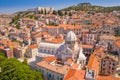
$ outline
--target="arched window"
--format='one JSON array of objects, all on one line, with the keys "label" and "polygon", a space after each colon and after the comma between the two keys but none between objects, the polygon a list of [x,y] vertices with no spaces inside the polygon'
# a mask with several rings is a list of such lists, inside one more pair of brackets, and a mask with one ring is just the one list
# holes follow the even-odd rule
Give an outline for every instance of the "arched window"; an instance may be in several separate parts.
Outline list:
[{"label": "arched window", "polygon": [[42,52],[42,49],[40,49],[40,52]]},{"label": "arched window", "polygon": [[48,49],[48,53],[51,53],[49,51]]},{"label": "arched window", "polygon": [[44,50],[44,53],[46,53],[46,50]]},{"label": "arched window", "polygon": [[51,76],[54,78],[54,75]]},{"label": "arched window", "polygon": [[51,74],[49,74],[49,78],[51,78]]},{"label": "arched window", "polygon": [[59,77],[57,77],[57,80],[59,80]]},{"label": "arched window", "polygon": [[60,80],[63,80],[63,78],[60,78]]}]

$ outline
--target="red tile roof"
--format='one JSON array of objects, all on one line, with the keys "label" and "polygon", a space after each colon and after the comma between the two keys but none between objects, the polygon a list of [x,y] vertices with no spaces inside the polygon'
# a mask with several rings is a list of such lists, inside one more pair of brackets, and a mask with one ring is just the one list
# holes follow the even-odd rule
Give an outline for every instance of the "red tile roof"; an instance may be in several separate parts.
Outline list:
[{"label": "red tile roof", "polygon": [[78,70],[70,68],[64,79],[65,80],[86,80],[84,78],[85,74],[85,70]]},{"label": "red tile roof", "polygon": [[52,62],[52,61],[56,60],[56,57],[52,56],[47,56],[49,57],[45,57],[43,60],[48,62]]},{"label": "red tile roof", "polygon": [[97,80],[120,80],[120,78],[118,78],[111,76],[99,76],[98,75]]},{"label": "red tile roof", "polygon": [[38,44],[32,44],[34,45],[30,45],[29,48],[31,49],[38,48]]}]

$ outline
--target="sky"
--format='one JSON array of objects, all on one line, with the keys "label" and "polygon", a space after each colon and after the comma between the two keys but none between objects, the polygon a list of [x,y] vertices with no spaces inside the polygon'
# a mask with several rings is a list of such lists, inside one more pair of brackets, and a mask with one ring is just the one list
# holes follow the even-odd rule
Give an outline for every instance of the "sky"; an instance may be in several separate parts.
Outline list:
[{"label": "sky", "polygon": [[13,13],[19,11],[27,10],[28,9],[35,8],[39,6],[44,7],[52,7],[57,10],[60,9],[73,5],[80,3],[89,2],[94,5],[103,6],[120,6],[120,0],[0,0],[0,13]]}]

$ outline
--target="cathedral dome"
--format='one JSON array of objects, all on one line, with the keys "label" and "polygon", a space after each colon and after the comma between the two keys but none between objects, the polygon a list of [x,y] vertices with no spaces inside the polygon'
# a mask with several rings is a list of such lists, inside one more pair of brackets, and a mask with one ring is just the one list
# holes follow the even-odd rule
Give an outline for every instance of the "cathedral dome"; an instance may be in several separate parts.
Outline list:
[{"label": "cathedral dome", "polygon": [[66,41],[77,41],[77,40],[76,36],[74,32],[71,31],[67,33],[66,37]]}]

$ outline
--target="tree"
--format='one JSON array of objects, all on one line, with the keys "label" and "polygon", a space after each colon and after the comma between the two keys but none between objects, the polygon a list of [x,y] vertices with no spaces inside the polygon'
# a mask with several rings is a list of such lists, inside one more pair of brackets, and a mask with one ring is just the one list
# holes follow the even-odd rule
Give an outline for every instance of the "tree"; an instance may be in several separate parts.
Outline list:
[{"label": "tree", "polygon": [[27,65],[22,63],[16,59],[10,58],[11,59],[7,59],[4,55],[0,54],[0,65],[1,69],[0,76],[0,80],[42,80],[42,77],[40,72],[34,70],[34,71],[30,69],[31,68]]},{"label": "tree", "polygon": [[20,26],[18,24],[14,27],[17,29],[20,29]]},{"label": "tree", "polygon": [[41,11],[38,11],[38,14],[41,14]]},{"label": "tree", "polygon": [[56,15],[57,15],[57,13],[54,9],[53,11],[53,14]]},{"label": "tree", "polygon": [[45,16],[47,14],[46,10],[45,8],[44,12]]},{"label": "tree", "polygon": [[25,57],[23,63],[27,65],[28,63],[27,57],[26,59]]},{"label": "tree", "polygon": [[69,16],[72,16],[72,13],[70,11]]},{"label": "tree", "polygon": [[20,14],[16,15],[13,19],[12,17],[12,22],[11,20],[10,24],[14,23],[17,24],[20,17]]},{"label": "tree", "polygon": [[63,12],[60,10],[58,10],[58,14],[59,16],[63,16]]},{"label": "tree", "polygon": [[67,11],[66,10],[64,14],[67,15]]},{"label": "tree", "polygon": [[1,63],[6,59],[4,53],[0,52],[0,63]]},{"label": "tree", "polygon": [[74,6],[71,6],[62,10],[67,11],[73,10],[77,11],[81,10],[84,11],[89,11],[102,12],[107,12],[120,11],[120,6],[111,7],[107,7],[97,6],[85,6],[78,5]]},{"label": "tree", "polygon": [[40,12],[41,12],[42,15],[43,13],[43,9],[42,8]]}]

